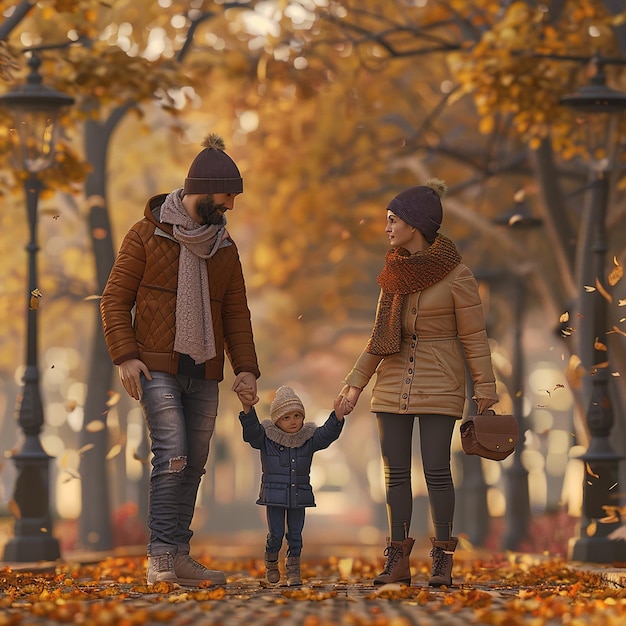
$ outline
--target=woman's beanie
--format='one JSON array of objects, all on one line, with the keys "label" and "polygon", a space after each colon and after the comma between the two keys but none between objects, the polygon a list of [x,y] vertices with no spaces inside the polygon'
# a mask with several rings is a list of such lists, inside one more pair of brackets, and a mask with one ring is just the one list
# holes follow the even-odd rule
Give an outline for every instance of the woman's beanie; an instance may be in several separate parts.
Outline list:
[{"label": "woman's beanie", "polygon": [[270,406],[270,418],[274,423],[280,418],[293,411],[298,411],[305,415],[304,407],[300,399],[290,387],[286,386],[282,386],[277,389],[275,397]]},{"label": "woman's beanie", "polygon": [[447,193],[447,186],[442,180],[434,178],[428,180],[425,185],[412,187],[403,191],[390,201],[387,209],[411,226],[418,229],[424,236],[428,243],[432,244],[441,225],[443,215],[441,199]]},{"label": "woman's beanie", "polygon": [[243,189],[243,181],[235,162],[224,152],[225,146],[223,139],[215,134],[209,134],[204,140],[202,144],[204,148],[195,158],[190,167],[184,186],[184,194],[242,193]]}]

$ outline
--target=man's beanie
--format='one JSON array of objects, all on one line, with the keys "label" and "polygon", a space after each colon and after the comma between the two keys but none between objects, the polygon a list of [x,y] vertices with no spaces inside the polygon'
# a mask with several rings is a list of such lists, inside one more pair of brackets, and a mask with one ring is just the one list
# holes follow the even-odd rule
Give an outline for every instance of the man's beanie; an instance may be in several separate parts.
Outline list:
[{"label": "man's beanie", "polygon": [[293,411],[300,411],[304,417],[305,413],[304,407],[300,399],[290,387],[286,386],[282,386],[277,389],[275,397],[270,406],[270,418],[274,423],[280,418]]},{"label": "man's beanie", "polygon": [[224,152],[225,146],[223,139],[218,134],[209,134],[204,140],[202,144],[204,148],[195,158],[190,167],[184,186],[184,194],[242,193],[243,189],[243,181],[235,162]]},{"label": "man's beanie", "polygon": [[441,199],[447,193],[447,186],[442,180],[434,178],[428,180],[425,185],[412,187],[403,191],[390,201],[387,209],[411,226],[418,229],[424,236],[428,243],[432,244],[441,225],[443,215]]}]

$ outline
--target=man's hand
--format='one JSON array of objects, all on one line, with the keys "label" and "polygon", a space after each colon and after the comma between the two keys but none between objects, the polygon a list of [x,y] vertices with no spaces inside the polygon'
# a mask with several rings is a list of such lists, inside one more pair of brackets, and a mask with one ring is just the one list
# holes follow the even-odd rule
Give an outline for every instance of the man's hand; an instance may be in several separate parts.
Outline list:
[{"label": "man's hand", "polygon": [[124,388],[129,395],[136,400],[141,400],[142,394],[142,389],[140,375],[143,373],[147,380],[151,380],[152,378],[146,365],[140,359],[129,359],[119,365],[118,371],[120,379]]},{"label": "man's hand", "polygon": [[251,392],[252,397],[257,395],[257,381],[255,375],[249,372],[241,372],[236,377],[231,389],[238,394],[247,392]]}]

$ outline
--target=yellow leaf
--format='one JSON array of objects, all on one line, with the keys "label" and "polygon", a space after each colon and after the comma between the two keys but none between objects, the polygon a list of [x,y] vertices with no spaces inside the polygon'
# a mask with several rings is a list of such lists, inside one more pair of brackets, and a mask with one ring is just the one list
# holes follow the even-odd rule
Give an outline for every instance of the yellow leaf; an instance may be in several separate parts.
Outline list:
[{"label": "yellow leaf", "polygon": [[85,428],[88,432],[93,432],[91,433],[99,432],[105,429],[105,423],[99,420],[95,420],[88,423]]},{"label": "yellow leaf", "polygon": [[119,444],[115,444],[109,451],[106,456],[105,458],[106,460],[110,460],[117,456],[121,452],[122,448],[123,447]]},{"label": "yellow leaf", "polygon": [[607,347],[604,343],[599,341],[598,337],[596,337],[594,341],[594,349],[600,351],[607,351]]},{"label": "yellow leaf", "polygon": [[614,256],[614,262],[615,266],[613,270],[609,274],[608,278],[608,282],[610,286],[614,286],[620,281],[623,276],[623,268]]}]

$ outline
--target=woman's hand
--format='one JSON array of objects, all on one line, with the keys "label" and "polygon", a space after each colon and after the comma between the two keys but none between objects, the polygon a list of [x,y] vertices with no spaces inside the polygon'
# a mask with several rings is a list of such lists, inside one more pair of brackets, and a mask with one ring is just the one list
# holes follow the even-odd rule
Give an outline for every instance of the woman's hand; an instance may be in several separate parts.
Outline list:
[{"label": "woman's hand", "polygon": [[342,389],[337,399],[339,401],[342,397],[345,401],[343,407],[345,416],[352,412],[357,403],[359,397],[362,391],[363,390],[359,388],[354,386],[345,385]]},{"label": "woman's hand", "polygon": [[492,406],[499,401],[489,398],[476,398],[475,401],[477,406],[477,410],[478,414],[482,414]]}]

